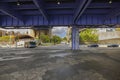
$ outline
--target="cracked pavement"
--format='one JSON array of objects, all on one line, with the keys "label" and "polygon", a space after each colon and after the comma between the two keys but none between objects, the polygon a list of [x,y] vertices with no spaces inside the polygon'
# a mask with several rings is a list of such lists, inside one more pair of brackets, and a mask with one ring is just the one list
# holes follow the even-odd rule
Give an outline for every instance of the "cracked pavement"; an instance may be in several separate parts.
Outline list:
[{"label": "cracked pavement", "polygon": [[13,49],[6,48],[0,49],[0,80],[120,80],[120,69],[119,71],[120,65],[120,48],[81,48],[80,50],[76,51],[71,51],[71,50],[67,48],[63,48],[63,46],[59,45],[60,46],[52,47],[46,47],[28,48],[29,49],[23,48],[16,48],[18,49],[12,48]]}]

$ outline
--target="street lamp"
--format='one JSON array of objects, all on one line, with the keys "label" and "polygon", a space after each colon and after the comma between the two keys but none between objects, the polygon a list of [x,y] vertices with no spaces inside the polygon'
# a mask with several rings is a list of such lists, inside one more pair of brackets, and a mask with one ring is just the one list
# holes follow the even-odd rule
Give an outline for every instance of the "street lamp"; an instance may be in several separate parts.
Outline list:
[{"label": "street lamp", "polygon": [[20,1],[18,0],[17,2],[17,6],[20,6]]},{"label": "street lamp", "polygon": [[61,4],[59,0],[57,0],[57,4],[60,5]]},{"label": "street lamp", "polygon": [[112,4],[112,0],[110,0],[109,3],[110,4]]}]

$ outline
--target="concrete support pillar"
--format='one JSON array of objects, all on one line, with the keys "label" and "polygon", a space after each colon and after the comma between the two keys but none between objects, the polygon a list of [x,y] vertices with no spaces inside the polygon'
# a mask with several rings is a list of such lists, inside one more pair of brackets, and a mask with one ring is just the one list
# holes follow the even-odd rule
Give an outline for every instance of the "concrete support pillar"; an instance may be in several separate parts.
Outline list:
[{"label": "concrete support pillar", "polygon": [[72,26],[72,50],[79,50],[79,27],[78,29],[75,25],[73,28]]}]

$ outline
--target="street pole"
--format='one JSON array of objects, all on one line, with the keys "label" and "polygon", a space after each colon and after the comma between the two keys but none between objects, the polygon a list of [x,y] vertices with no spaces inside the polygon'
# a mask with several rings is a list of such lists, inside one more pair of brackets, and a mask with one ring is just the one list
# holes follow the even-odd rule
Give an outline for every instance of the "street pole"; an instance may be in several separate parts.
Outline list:
[{"label": "street pole", "polygon": [[52,43],[52,39],[51,41],[52,37],[52,27],[50,25],[49,35],[50,33],[50,43]]},{"label": "street pole", "polygon": [[11,49],[11,33],[10,31],[9,38],[10,36],[9,43]]},{"label": "street pole", "polygon": [[[18,37],[18,33],[16,33],[16,49],[17,47],[17,43]],[[16,27],[16,29],[17,29],[17,28]]]},{"label": "street pole", "polygon": [[18,36],[18,32],[16,35],[16,47],[17,49],[17,44]]}]

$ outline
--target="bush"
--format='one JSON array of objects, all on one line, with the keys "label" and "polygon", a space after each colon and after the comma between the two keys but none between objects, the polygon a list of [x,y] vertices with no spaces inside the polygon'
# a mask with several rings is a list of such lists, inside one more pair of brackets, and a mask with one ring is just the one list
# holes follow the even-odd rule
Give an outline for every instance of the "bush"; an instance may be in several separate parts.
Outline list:
[{"label": "bush", "polygon": [[52,41],[54,44],[58,44],[61,43],[62,39],[58,36],[56,36],[56,35],[52,37]]},{"label": "bush", "polygon": [[50,41],[50,37],[47,35],[42,34],[39,36],[39,40],[44,43],[49,43]]},{"label": "bush", "polygon": [[53,42],[51,43],[57,44],[61,43],[62,39],[58,36],[54,35],[56,36],[54,36],[50,39],[51,38],[47,35],[41,34],[39,37],[39,41],[43,43],[48,43]]},{"label": "bush", "polygon": [[[9,42],[10,40],[10,36],[4,36],[0,37],[0,42]],[[13,36],[11,36],[11,41],[14,41],[15,37]]]},{"label": "bush", "polygon": [[67,38],[65,37],[61,40],[66,41],[67,41]]},{"label": "bush", "polygon": [[98,42],[98,35],[95,33],[98,32],[94,29],[87,29],[85,30],[80,32],[80,42],[84,42],[82,43],[87,42],[94,42],[94,43]]}]

